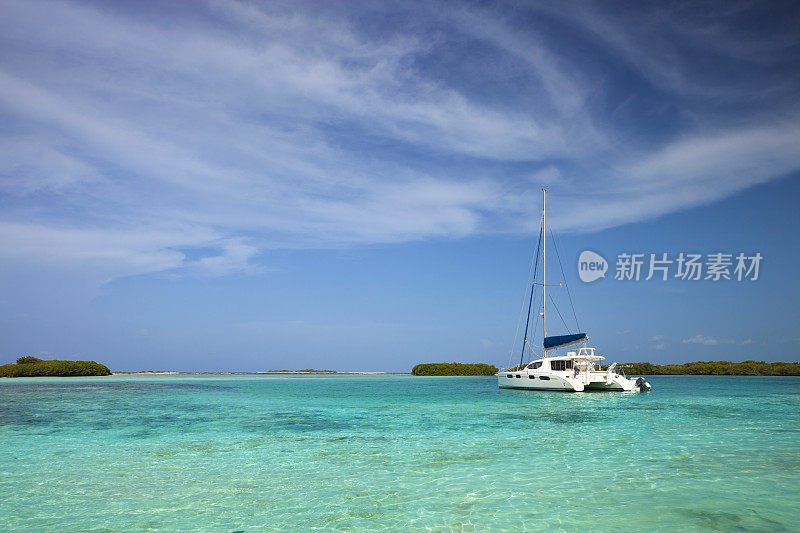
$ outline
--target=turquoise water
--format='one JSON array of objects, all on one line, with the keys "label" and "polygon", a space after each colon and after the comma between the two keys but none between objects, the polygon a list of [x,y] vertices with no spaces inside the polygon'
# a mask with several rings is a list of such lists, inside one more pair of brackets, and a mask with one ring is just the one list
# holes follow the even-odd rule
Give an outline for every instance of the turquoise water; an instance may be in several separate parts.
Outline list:
[{"label": "turquoise water", "polygon": [[497,389],[496,378],[417,378],[409,376],[112,376],[104,378],[28,378],[0,380],[0,529],[12,531],[241,531],[304,530],[567,531],[800,531],[800,378],[651,377],[652,394],[530,392]]}]

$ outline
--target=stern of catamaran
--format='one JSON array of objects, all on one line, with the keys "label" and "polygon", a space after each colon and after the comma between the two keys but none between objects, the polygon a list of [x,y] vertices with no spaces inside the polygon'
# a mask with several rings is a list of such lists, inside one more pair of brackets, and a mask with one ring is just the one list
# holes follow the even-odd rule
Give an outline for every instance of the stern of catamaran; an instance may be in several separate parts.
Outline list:
[{"label": "stern of catamaran", "polygon": [[584,345],[577,350],[568,352],[567,357],[573,358],[574,378],[583,382],[585,390],[612,390],[632,392],[642,392],[651,390],[650,384],[641,377],[628,378],[625,374],[623,368],[616,363],[611,364],[604,370],[595,363],[605,360],[605,357],[595,354],[595,348]]}]

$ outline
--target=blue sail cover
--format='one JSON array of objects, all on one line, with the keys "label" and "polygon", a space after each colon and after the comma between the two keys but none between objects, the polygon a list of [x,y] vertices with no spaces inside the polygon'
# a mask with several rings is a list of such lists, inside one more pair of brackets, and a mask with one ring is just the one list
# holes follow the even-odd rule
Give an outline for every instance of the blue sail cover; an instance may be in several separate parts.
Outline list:
[{"label": "blue sail cover", "polygon": [[544,348],[547,349],[571,345],[587,339],[587,333],[579,333],[578,334],[574,334],[544,337]]}]

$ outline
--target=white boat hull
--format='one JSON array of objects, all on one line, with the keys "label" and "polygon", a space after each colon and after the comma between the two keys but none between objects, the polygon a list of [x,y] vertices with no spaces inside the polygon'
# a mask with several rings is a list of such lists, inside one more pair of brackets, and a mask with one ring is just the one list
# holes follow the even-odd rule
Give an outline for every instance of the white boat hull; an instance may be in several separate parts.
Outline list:
[{"label": "white boat hull", "polygon": [[579,392],[584,390],[584,383],[566,376],[559,376],[552,374],[546,374],[524,371],[504,372],[498,373],[498,384],[500,388],[538,390],[552,390],[574,392]]},{"label": "white boat hull", "polygon": [[629,379],[623,375],[601,371],[580,372],[576,374],[572,372],[540,372],[525,370],[511,372],[503,371],[497,374],[499,387],[507,389],[545,390],[575,392],[592,391],[605,391],[638,392],[640,388],[636,386],[635,378]]}]

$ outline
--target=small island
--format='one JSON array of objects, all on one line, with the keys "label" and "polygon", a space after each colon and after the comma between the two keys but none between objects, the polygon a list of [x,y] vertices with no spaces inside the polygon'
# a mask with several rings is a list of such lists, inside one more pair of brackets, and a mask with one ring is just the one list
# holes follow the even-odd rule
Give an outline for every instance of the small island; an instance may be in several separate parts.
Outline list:
[{"label": "small island", "polygon": [[722,375],[755,376],[800,376],[800,362],[769,362],[748,360],[743,362],[720,361],[701,361],[678,364],[670,364],[660,365],[645,362],[621,364],[627,374],[662,375]]},{"label": "small island", "polygon": [[105,365],[92,361],[45,360],[30,356],[24,356],[17,359],[17,362],[0,366],[0,377],[65,377],[88,376],[104,376],[111,375],[110,369]]},{"label": "small island", "polygon": [[[655,364],[647,362],[625,363],[620,365],[628,375],[719,375],[742,376],[800,376],[800,362],[769,362],[748,360],[743,362],[720,361],[700,361],[677,364]],[[498,370],[495,366],[482,363],[427,363],[414,366],[411,373],[416,376],[485,376],[497,374]],[[516,366],[506,370],[513,371],[523,368]],[[601,370],[606,370],[607,365],[600,365]]]},{"label": "small island", "polygon": [[340,372],[333,370],[323,370],[308,368],[305,369],[291,370],[274,370],[260,371],[255,373],[260,374],[322,374],[336,374]]},{"label": "small island", "polygon": [[415,365],[412,369],[411,374],[417,376],[489,376],[494,375],[499,371],[496,366],[483,363],[426,363]]}]

